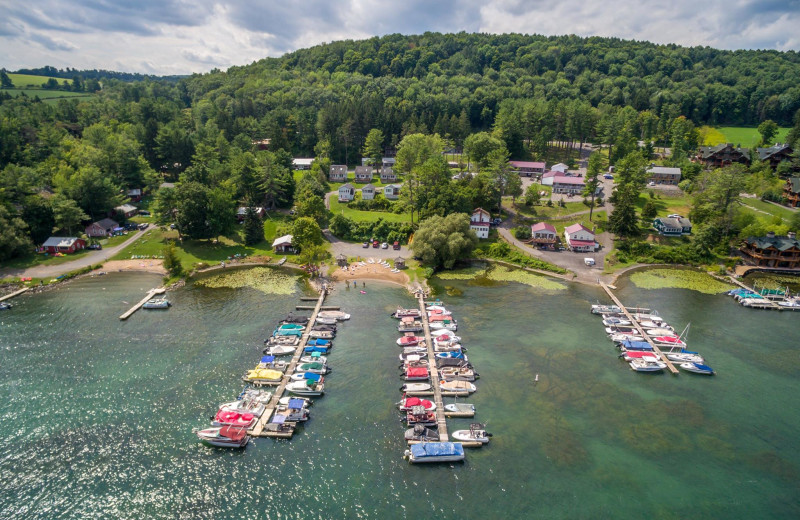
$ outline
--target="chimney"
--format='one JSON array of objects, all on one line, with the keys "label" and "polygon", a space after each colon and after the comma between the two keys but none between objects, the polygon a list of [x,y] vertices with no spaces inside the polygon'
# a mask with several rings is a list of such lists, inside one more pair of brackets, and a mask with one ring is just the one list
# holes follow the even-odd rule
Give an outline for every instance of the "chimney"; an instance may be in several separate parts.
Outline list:
[{"label": "chimney", "polygon": [[775,238],[775,232],[773,231],[768,231],[766,235],[767,238]]},{"label": "chimney", "polygon": [[791,231],[787,233],[788,238],[791,239],[796,239],[796,233],[793,231]]}]

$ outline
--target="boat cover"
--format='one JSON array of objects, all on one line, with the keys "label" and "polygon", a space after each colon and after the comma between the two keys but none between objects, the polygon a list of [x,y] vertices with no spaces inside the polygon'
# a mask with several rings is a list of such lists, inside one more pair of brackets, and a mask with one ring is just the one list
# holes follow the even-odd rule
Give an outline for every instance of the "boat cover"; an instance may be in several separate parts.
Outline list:
[{"label": "boat cover", "polygon": [[304,348],[304,352],[308,353],[312,353],[316,352],[321,353],[327,353],[328,350],[327,347],[310,346]]},{"label": "boat cover", "polygon": [[428,375],[428,370],[424,367],[411,367],[407,369],[406,375],[409,377],[423,377]]},{"label": "boat cover", "polygon": [[464,456],[464,451],[461,443],[443,442],[433,442],[431,443],[423,443],[412,445],[410,449],[413,457],[418,459],[422,458],[438,456]]},{"label": "boat cover", "polygon": [[275,356],[267,355],[266,355],[262,357],[260,362],[266,364],[273,363],[275,360]]},{"label": "boat cover", "polygon": [[317,338],[319,339],[310,339],[307,343],[307,345],[314,346],[326,346],[330,345],[331,340],[327,339],[321,339]]},{"label": "boat cover", "polygon": [[320,352],[314,351],[316,352],[312,352],[311,355],[312,358],[320,358],[321,356],[321,352]]},{"label": "boat cover", "polygon": [[275,414],[271,420],[271,423],[278,424],[284,424],[286,420],[286,416],[285,415],[281,415]]},{"label": "boat cover", "polygon": [[316,382],[322,379],[322,376],[319,374],[309,373],[305,373],[303,378],[309,382]]},{"label": "boat cover", "polygon": [[697,363],[693,363],[694,366],[699,369],[711,372],[713,372],[713,370],[710,366],[703,364]]},{"label": "boat cover", "polygon": [[229,426],[225,426],[219,429],[219,434],[222,436],[230,439],[234,441],[239,441],[243,439],[246,435],[246,430],[241,427]]},{"label": "boat cover", "polygon": [[291,409],[298,409],[298,410],[303,408],[306,402],[302,399],[291,398],[288,403],[288,408]]},{"label": "boat cover", "polygon": [[315,362],[311,362],[313,363],[306,363],[301,365],[300,368],[303,370],[319,370],[323,368],[324,367],[323,363]]},{"label": "boat cover", "polygon": [[427,409],[432,407],[432,403],[428,400],[424,400],[417,397],[410,397],[405,400],[405,407],[422,406]]},{"label": "boat cover", "polygon": [[[306,380],[306,386],[308,387],[312,387],[316,386],[318,380],[312,379],[307,377]],[[316,374],[306,374],[309,376],[318,375]]]},{"label": "boat cover", "polygon": [[624,340],[621,344],[621,346],[628,350],[653,350],[653,347],[646,341],[638,341]]}]

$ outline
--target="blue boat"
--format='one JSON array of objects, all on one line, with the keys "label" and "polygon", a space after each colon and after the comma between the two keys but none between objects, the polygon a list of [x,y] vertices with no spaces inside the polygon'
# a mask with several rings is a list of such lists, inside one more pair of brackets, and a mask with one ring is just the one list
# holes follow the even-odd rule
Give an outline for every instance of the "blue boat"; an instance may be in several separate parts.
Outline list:
[{"label": "blue boat", "polygon": [[323,354],[327,354],[328,352],[328,347],[316,346],[308,346],[304,348],[304,352],[307,353],[312,353],[317,352]]},{"label": "blue boat", "polygon": [[330,347],[331,345],[331,340],[327,339],[310,339],[307,343],[307,345],[312,346],[325,346]]},{"label": "blue boat", "polygon": [[462,443],[444,442],[424,442],[422,443],[413,445],[404,453],[411,463],[428,463],[443,462],[464,461],[465,455]]},{"label": "blue boat", "polygon": [[654,351],[653,347],[648,342],[644,341],[637,341],[625,340],[620,343],[620,348],[627,350],[642,351]]},{"label": "blue boat", "polygon": [[303,334],[303,330],[283,330],[277,329],[273,332],[273,336],[277,337],[278,336],[294,336],[301,337]]},{"label": "blue boat", "polygon": [[696,363],[682,363],[678,366],[682,369],[694,373],[706,375],[714,375],[715,373],[713,369],[709,366],[704,364]]}]

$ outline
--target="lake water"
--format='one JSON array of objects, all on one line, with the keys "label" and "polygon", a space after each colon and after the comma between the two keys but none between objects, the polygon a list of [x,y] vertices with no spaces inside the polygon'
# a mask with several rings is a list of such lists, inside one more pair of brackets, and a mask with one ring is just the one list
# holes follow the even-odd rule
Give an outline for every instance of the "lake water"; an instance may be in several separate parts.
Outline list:
[{"label": "lake water", "polygon": [[[140,311],[124,323],[116,318],[160,279],[152,275],[115,273],[104,277],[82,279],[55,291],[15,298],[13,310],[0,312],[0,468],[0,518],[323,518],[727,518],[800,518],[800,468],[798,395],[800,388],[800,314],[746,310],[727,298],[682,290],[640,290],[620,280],[618,293],[623,302],[656,308],[676,329],[691,321],[690,347],[700,351],[719,374],[715,377],[636,374],[619,359],[588,304],[605,300],[599,289],[577,285],[550,292],[515,283],[476,287],[465,281],[445,282],[461,291],[460,297],[442,296],[459,320],[459,333],[481,378],[473,398],[480,419],[494,435],[490,446],[469,452],[465,464],[412,466],[403,460],[402,424],[394,404],[400,399],[396,321],[388,315],[397,306],[415,304],[404,290],[367,281],[366,294],[339,285],[328,301],[354,315],[340,328],[330,360],[335,372],[326,378],[326,394],[311,407],[312,419],[290,440],[255,439],[244,451],[217,450],[201,446],[191,429],[206,426],[218,403],[233,400],[242,388],[241,375],[255,364],[269,332],[309,291],[299,279],[294,295],[270,295],[251,289],[212,289],[189,286],[169,294],[174,306],[168,312]],[[468,428],[469,419],[448,421],[450,429]]]}]

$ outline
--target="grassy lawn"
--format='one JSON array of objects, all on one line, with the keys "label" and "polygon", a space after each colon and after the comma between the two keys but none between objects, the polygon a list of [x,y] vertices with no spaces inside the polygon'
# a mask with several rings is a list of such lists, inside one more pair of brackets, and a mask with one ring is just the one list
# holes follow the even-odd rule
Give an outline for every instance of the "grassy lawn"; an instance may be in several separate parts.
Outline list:
[{"label": "grassy lawn", "polygon": [[539,219],[554,219],[567,215],[583,211],[589,211],[589,207],[582,203],[582,199],[576,202],[569,202],[565,203],[565,207],[561,207],[556,203],[551,207],[544,205],[534,206],[528,207],[523,204],[518,202],[517,206],[512,206],[511,199],[503,199],[503,207],[509,209],[513,209],[521,215],[532,218]]},{"label": "grassy lawn", "polygon": [[[45,76],[9,73],[8,75],[15,87],[19,88],[32,87],[39,87],[48,81],[52,77]],[[53,78],[61,85],[65,81],[71,85],[72,81],[71,79]]]},{"label": "grassy lawn", "polygon": [[646,191],[640,194],[636,202],[637,209],[640,213],[647,201],[652,200],[656,206],[657,210],[657,216],[661,217],[665,217],[671,214],[679,214],[687,218],[691,209],[691,197],[685,194],[677,197],[671,196],[666,196],[656,191],[656,198],[650,199],[649,192]]},{"label": "grassy lawn", "polygon": [[4,263],[2,267],[25,269],[31,267],[42,265],[59,265],[82,257],[88,254],[91,250],[86,249],[62,256],[58,256],[42,253],[35,253],[28,256],[15,258]]},{"label": "grassy lawn", "polygon": [[[753,147],[757,145],[761,138],[756,128],[744,127],[719,127],[715,129],[724,136],[724,140],[716,143],[726,142],[745,147]],[[783,142],[790,129],[787,126],[779,129],[778,133],[774,139],[775,142]],[[712,137],[718,137],[716,133],[712,133]]]},{"label": "grassy lawn", "polygon": [[31,98],[38,96],[42,100],[46,102],[51,101],[55,102],[59,99],[86,98],[90,98],[95,95],[88,93],[35,89],[15,89],[3,89],[2,91],[15,97],[24,94]]},{"label": "grassy lawn", "polygon": [[[788,220],[796,213],[790,209],[765,202],[759,199],[753,199],[747,198],[740,201],[745,205],[767,213],[774,216],[779,216],[785,220]],[[764,218],[768,216],[763,213],[755,212],[743,206],[743,211],[751,211],[758,217]]]},{"label": "grassy lawn", "polygon": [[338,198],[336,194],[332,194],[329,198],[331,212],[335,215],[341,214],[355,221],[375,221],[379,218],[383,218],[387,222],[411,222],[411,216],[407,213],[399,214],[387,212],[371,211],[362,211],[349,208],[347,204],[339,203]]}]

